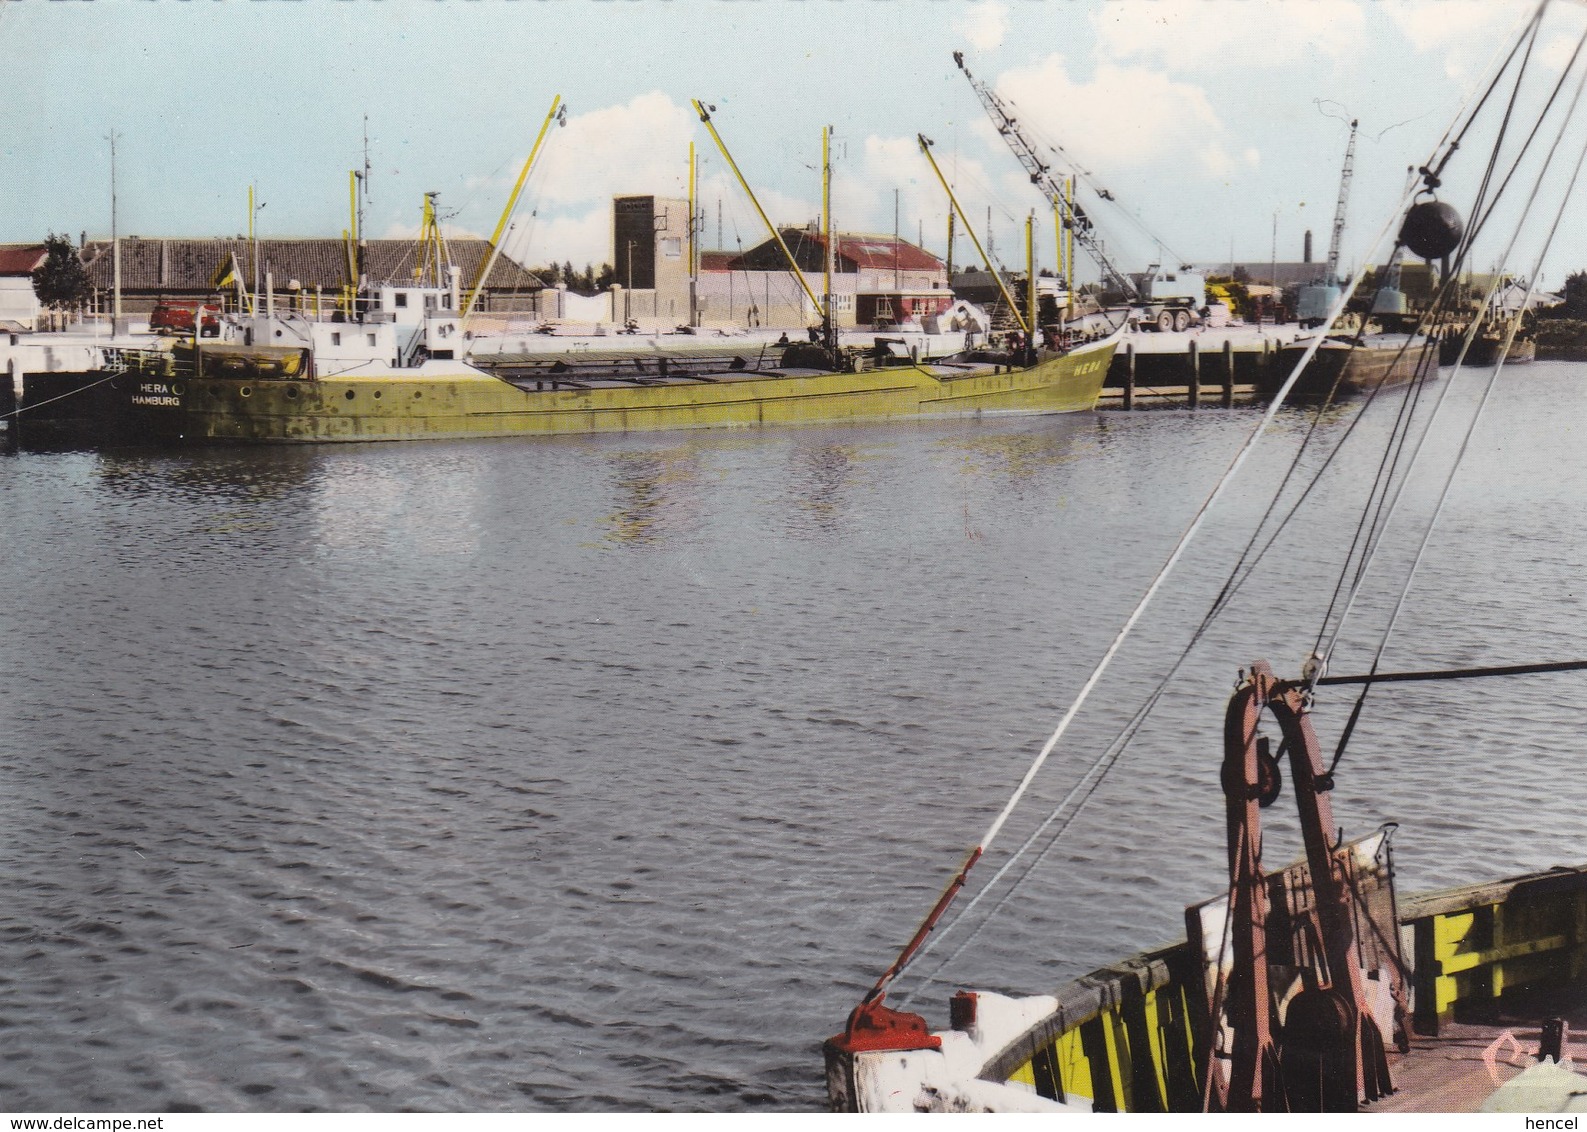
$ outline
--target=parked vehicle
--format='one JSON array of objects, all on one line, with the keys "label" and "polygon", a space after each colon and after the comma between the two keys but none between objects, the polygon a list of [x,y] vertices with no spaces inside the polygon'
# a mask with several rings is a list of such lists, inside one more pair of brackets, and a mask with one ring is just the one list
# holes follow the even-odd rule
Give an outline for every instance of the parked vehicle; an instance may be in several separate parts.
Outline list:
[{"label": "parked vehicle", "polygon": [[156,305],[150,316],[150,332],[174,335],[191,335],[194,329],[197,312],[202,311],[201,337],[219,337],[221,309],[218,305],[170,302],[162,301]]}]

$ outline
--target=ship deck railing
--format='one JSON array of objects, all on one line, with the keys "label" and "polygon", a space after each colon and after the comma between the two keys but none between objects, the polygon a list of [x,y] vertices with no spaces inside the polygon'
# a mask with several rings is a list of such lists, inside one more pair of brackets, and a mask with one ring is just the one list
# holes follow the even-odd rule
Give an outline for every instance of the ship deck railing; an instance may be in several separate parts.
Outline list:
[{"label": "ship deck railing", "polygon": [[[1398,905],[1399,940],[1409,991],[1409,1053],[1389,1055],[1396,1092],[1366,1107],[1368,1111],[1473,1112],[1486,1096],[1535,1057],[1544,1020],[1561,1017],[1572,1034],[1587,1034],[1587,864],[1405,898]],[[986,1081],[1018,1082],[1053,1100],[1089,1100],[1096,1111],[1166,1112],[1200,1110],[1211,1012],[1203,967],[1191,945],[1183,941],[1092,972],[1057,991],[1057,1009],[1009,1042],[983,1065],[979,1076]],[[1496,1065],[1493,1051],[1503,1044],[1506,1055]],[[1574,1052],[1587,1061],[1580,1035]]]}]

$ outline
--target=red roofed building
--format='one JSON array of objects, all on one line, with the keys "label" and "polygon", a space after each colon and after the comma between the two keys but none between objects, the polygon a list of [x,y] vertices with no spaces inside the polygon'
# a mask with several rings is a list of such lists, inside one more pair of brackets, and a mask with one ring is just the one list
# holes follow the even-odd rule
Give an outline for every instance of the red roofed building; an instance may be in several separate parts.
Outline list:
[{"label": "red roofed building", "polygon": [[[887,326],[914,321],[947,309],[954,302],[943,261],[922,248],[889,235],[841,233],[835,237],[832,289],[833,314],[839,326]],[[701,251],[698,289],[703,323],[793,328],[813,325],[820,317],[775,241],[770,239],[738,255],[720,251]],[[825,241],[821,233],[808,228],[786,228],[778,232],[812,292],[819,298],[824,284]]]},{"label": "red roofed building", "polygon": [[47,249],[41,244],[0,245],[0,331],[34,330],[41,310],[33,288],[32,274],[47,259]]}]

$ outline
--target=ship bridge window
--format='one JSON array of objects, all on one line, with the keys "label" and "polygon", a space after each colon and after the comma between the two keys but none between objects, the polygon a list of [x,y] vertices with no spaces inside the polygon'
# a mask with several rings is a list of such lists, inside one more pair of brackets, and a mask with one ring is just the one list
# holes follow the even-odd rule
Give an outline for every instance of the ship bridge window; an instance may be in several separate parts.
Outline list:
[{"label": "ship bridge window", "polygon": [[376,346],[376,334],[372,333],[368,333],[366,336],[368,345],[372,347]]},{"label": "ship bridge window", "polygon": [[408,304],[408,293],[399,291],[395,293],[394,300],[395,306],[399,308],[405,308]]},{"label": "ship bridge window", "polygon": [[332,332],[330,336],[332,346],[341,346],[341,332]]}]

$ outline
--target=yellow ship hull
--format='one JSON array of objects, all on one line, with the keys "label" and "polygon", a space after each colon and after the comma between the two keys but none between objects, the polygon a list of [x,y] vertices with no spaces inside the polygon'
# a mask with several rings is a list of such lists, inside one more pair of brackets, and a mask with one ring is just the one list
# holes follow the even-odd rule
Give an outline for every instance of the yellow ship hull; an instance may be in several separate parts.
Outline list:
[{"label": "yellow ship hull", "polygon": [[139,376],[130,407],[143,431],[181,439],[267,443],[317,443],[603,433],[963,416],[992,412],[1075,412],[1094,408],[1116,343],[1108,339],[1024,368],[903,365],[846,373],[802,375],[733,375],[649,385],[602,384],[595,387],[524,388],[476,370],[439,371],[437,362],[420,371],[306,380],[210,376],[193,379]]}]

